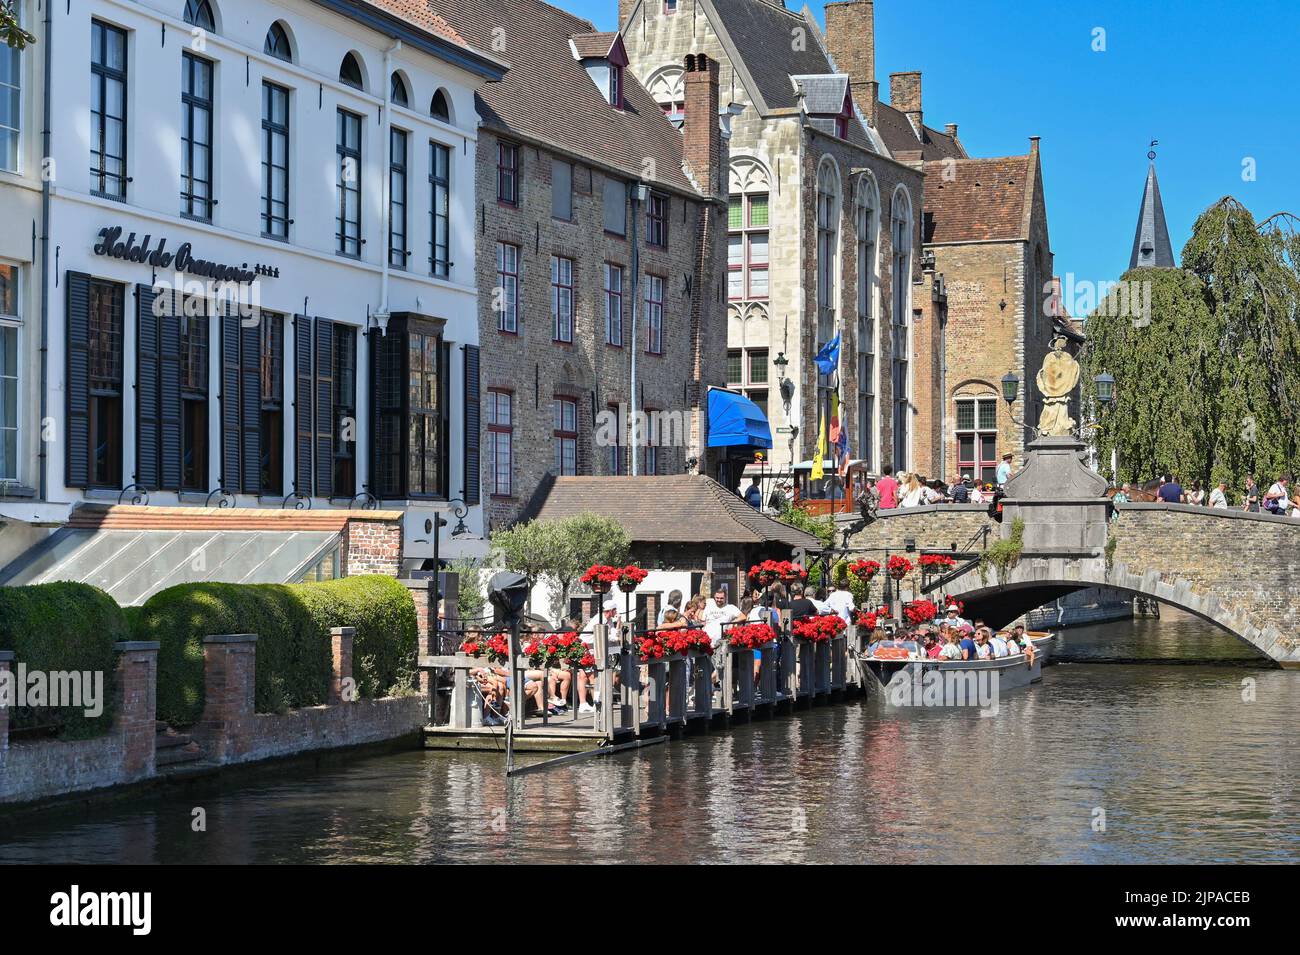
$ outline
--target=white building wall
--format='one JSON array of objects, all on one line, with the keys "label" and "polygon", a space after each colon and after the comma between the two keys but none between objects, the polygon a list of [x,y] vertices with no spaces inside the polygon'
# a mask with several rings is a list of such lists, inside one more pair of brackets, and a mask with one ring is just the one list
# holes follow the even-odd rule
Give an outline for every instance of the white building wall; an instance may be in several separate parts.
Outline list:
[{"label": "white building wall", "polygon": [[[135,467],[135,352],[134,285],[172,279],[149,266],[93,254],[100,230],[109,226],[167,241],[168,252],[189,241],[196,257],[235,265],[260,263],[279,268],[279,277],[258,278],[253,296],[263,309],[285,314],[285,491],[293,488],[293,314],[304,313],[358,326],[358,491],[368,480],[369,375],[364,332],[383,303],[383,273],[388,251],[385,54],[393,39],[311,2],[216,1],[217,34],[206,36],[183,22],[184,0],[86,0],[53,8],[53,169],[49,295],[48,415],[57,432],[47,449],[48,500],[65,506],[89,497],[117,496],[65,487],[65,357],[66,274],[74,271],[125,284],[123,484],[132,484]],[[478,344],[474,279],[473,188],[476,116],[472,100],[480,75],[407,45],[391,53],[391,67],[402,72],[410,92],[410,108],[391,107],[391,122],[408,132],[408,266],[391,272],[387,308],[445,319],[444,339],[451,344],[448,494],[463,497],[462,344]],[[132,177],[124,203],[91,194],[91,18],[128,30],[128,174]],[[210,224],[180,216],[182,52],[190,49],[214,62],[214,194],[217,201]],[[261,236],[262,80],[290,88],[290,234],[287,242]],[[341,106],[363,117],[361,181],[363,252],[358,260],[335,254],[336,111]],[[0,259],[30,263],[31,225],[39,215],[39,183],[0,173]],[[450,146],[452,269],[447,280],[430,276],[429,142]],[[219,339],[214,321],[210,338],[209,452],[210,487],[217,487],[220,468]],[[38,166],[40,99],[32,82],[24,131],[28,170]],[[288,26],[295,60],[289,64],[262,52],[268,28],[278,19]],[[367,88],[360,92],[337,81],[340,63],[349,50],[362,62]],[[28,471],[35,471],[35,414],[30,406],[23,417]],[[450,100],[452,123],[440,122],[428,113],[438,88]],[[40,44],[26,55],[28,74],[40,79]],[[176,493],[152,492],[150,504],[177,504]],[[239,505],[279,506],[280,502],[239,495]],[[408,540],[425,537],[423,513],[408,531]],[[24,383],[29,392],[40,387],[34,362]],[[474,533],[482,529],[478,507],[465,518]]]}]

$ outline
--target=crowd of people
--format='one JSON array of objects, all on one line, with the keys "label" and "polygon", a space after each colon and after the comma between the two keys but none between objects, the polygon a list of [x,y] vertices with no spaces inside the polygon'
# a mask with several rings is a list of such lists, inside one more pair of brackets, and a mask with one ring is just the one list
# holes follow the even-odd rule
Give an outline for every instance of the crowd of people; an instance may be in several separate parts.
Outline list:
[{"label": "crowd of people", "polygon": [[1028,664],[1033,665],[1036,650],[1023,625],[1018,624],[1008,631],[996,631],[979,618],[972,621],[961,617],[959,608],[950,604],[945,614],[931,622],[888,634],[879,629],[873,631],[866,649],[867,656],[894,657],[899,651],[916,652],[931,660],[958,661],[1001,659],[1023,654]]},{"label": "crowd of people", "polygon": [[899,471],[896,476],[888,465],[883,468],[881,477],[874,479],[867,478],[857,492],[859,506],[872,510],[915,507],[933,504],[952,503],[988,504],[1000,499],[1003,487],[1012,475],[1013,453],[1005,452],[992,481],[977,482],[970,473],[964,473],[948,482],[929,478],[918,472]]},{"label": "crowd of people", "polygon": [[1300,517],[1300,502],[1290,497],[1291,474],[1283,474],[1264,491],[1257,482],[1254,474],[1247,474],[1240,495],[1229,491],[1227,481],[1218,481],[1207,493],[1198,479],[1188,489],[1178,477],[1167,473],[1160,480],[1138,488],[1125,482],[1111,498],[1116,503],[1156,500],[1163,503],[1186,504],[1224,510],[1236,508],[1246,512],[1269,513],[1281,516]]}]

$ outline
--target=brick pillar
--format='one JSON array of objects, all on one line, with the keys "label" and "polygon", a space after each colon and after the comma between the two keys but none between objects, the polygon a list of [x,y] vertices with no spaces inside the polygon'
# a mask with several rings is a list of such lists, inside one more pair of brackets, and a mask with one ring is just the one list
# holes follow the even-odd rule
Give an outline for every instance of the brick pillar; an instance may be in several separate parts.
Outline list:
[{"label": "brick pillar", "polygon": [[123,767],[126,781],[153,776],[155,769],[157,727],[156,719],[157,656],[160,644],[156,641],[127,641],[115,643],[114,648],[119,655],[116,670],[114,732],[120,734],[124,743]]},{"label": "brick pillar", "polygon": [[[9,708],[5,700],[0,699],[0,761],[2,761],[4,753],[8,748],[9,730]],[[14,651],[0,651],[0,675],[10,671],[15,657]],[[5,679],[1,675],[0,680]]]},{"label": "brick pillar", "polygon": [[210,758],[225,762],[246,752],[251,744],[250,733],[255,701],[256,634],[236,634],[232,635],[212,635],[204,638],[204,665],[205,705],[199,728],[199,734]]},{"label": "brick pillar", "polygon": [[657,592],[646,594],[646,625],[647,629],[652,629],[656,627],[657,623],[661,594]]},{"label": "brick pillar", "polygon": [[[418,652],[420,656],[439,655],[436,607],[432,608],[434,581],[430,579],[404,579],[400,581],[407,587],[416,608],[418,636]],[[419,690],[424,696],[429,697],[429,671],[421,671],[419,678]]]},{"label": "brick pillar", "polygon": [[[329,704],[344,702],[344,682],[353,679],[353,647],[355,635],[355,627],[336,627],[331,629],[331,640],[333,667],[328,699]],[[346,702],[352,702],[356,699],[354,687],[354,695]]]}]

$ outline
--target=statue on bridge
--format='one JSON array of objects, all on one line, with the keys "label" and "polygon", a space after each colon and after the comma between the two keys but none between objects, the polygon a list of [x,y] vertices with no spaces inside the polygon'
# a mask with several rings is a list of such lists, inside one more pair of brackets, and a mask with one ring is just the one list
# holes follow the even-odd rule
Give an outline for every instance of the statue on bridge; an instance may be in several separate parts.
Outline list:
[{"label": "statue on bridge", "polygon": [[1079,382],[1080,366],[1073,356],[1064,351],[1065,339],[1062,335],[1053,339],[1053,349],[1045,358],[1036,378],[1037,387],[1044,397],[1044,404],[1037,430],[1040,436],[1071,436],[1076,423],[1069,413],[1069,398]]}]

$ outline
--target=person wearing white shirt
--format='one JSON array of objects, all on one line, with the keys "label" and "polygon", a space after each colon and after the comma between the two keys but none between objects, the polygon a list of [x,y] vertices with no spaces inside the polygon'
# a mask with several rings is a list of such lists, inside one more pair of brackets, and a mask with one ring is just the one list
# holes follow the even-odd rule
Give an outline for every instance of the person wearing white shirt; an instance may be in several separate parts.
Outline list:
[{"label": "person wearing white shirt", "polygon": [[735,606],[728,602],[726,592],[720,589],[715,592],[713,601],[707,605],[702,612],[702,617],[705,631],[709,636],[715,648],[719,645],[722,639],[722,624],[745,619],[745,615]]},{"label": "person wearing white shirt", "polygon": [[825,602],[830,611],[838,615],[847,623],[851,622],[853,611],[855,607],[854,598],[849,590],[840,588],[832,584]]},{"label": "person wearing white shirt", "polygon": [[1209,507],[1215,509],[1227,509],[1229,506],[1226,497],[1226,483],[1221,482],[1211,491],[1209,499]]},{"label": "person wearing white shirt", "polygon": [[1009,656],[1009,648],[1007,642],[997,633],[993,633],[989,640],[992,651],[992,655],[995,659]]},{"label": "person wearing white shirt", "polygon": [[1288,489],[1289,477],[1283,476],[1271,486],[1265,497],[1266,502],[1274,502],[1275,512],[1286,516],[1290,510],[1291,506]]},{"label": "person wearing white shirt", "polygon": [[674,609],[681,615],[683,595],[680,590],[673,590],[669,594],[666,604],[659,611],[657,618],[657,625],[662,626],[664,622],[665,615],[668,609]]}]

